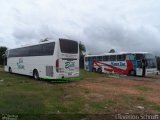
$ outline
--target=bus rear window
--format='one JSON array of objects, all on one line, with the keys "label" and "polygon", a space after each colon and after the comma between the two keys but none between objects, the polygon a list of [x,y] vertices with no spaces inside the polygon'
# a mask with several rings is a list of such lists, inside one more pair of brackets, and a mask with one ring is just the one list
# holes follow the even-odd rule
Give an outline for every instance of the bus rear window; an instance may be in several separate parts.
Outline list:
[{"label": "bus rear window", "polygon": [[60,41],[60,48],[62,53],[64,53],[77,54],[78,52],[78,43],[76,41],[64,39],[62,39],[58,40]]}]

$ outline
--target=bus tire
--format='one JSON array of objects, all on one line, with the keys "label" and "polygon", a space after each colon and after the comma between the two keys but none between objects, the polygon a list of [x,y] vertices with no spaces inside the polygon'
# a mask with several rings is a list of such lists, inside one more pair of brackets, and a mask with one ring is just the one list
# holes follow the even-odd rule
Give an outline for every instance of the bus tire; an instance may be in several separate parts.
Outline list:
[{"label": "bus tire", "polygon": [[8,71],[10,72],[8,73],[12,73],[12,68],[10,66]]},{"label": "bus tire", "polygon": [[98,73],[102,73],[102,69],[100,68],[98,68]]},{"label": "bus tire", "polygon": [[129,76],[136,76],[136,74],[135,70],[130,70],[129,72]]},{"label": "bus tire", "polygon": [[33,78],[36,80],[40,79],[39,78],[39,74],[36,68],[35,70],[34,68],[33,73]]}]

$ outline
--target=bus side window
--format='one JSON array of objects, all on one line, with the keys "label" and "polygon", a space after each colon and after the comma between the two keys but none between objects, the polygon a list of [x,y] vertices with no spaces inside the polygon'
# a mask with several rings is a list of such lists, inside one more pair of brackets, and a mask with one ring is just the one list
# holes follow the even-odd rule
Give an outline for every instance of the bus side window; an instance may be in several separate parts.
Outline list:
[{"label": "bus side window", "polygon": [[127,54],[129,55],[126,55],[126,60],[135,60],[135,55],[131,54]]},{"label": "bus side window", "polygon": [[93,58],[92,56],[92,60],[97,60],[97,57],[95,55]]},{"label": "bus side window", "polygon": [[103,56],[103,61],[109,61],[109,56]]},{"label": "bus side window", "polygon": [[88,57],[88,61],[91,61],[91,57]]},{"label": "bus side window", "polygon": [[102,61],[102,56],[98,56],[97,59],[97,61]]},{"label": "bus side window", "polygon": [[125,57],[126,59],[125,55],[117,55],[117,61],[125,61]]},{"label": "bus side window", "polygon": [[129,60],[129,56],[127,55],[126,54],[126,59],[124,60]]},{"label": "bus side window", "polygon": [[54,42],[52,43],[41,44],[43,45],[41,47],[44,49],[42,51],[43,55],[53,55],[54,53],[55,43]]},{"label": "bus side window", "polygon": [[110,55],[110,61],[116,61],[116,55]]}]

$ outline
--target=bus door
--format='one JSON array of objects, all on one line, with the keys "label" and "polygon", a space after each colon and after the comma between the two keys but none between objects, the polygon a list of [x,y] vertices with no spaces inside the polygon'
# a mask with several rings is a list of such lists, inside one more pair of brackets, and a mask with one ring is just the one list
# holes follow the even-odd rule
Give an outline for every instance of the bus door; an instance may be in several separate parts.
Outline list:
[{"label": "bus door", "polygon": [[143,76],[144,72],[143,69],[143,65],[141,60],[137,60],[136,75],[139,76]]}]

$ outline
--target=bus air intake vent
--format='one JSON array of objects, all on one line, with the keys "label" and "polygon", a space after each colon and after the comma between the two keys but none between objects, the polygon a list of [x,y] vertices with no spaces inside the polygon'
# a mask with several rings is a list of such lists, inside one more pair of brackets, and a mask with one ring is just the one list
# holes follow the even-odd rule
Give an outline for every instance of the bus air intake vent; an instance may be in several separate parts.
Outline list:
[{"label": "bus air intake vent", "polygon": [[53,76],[53,66],[46,66],[46,76],[54,77]]}]

